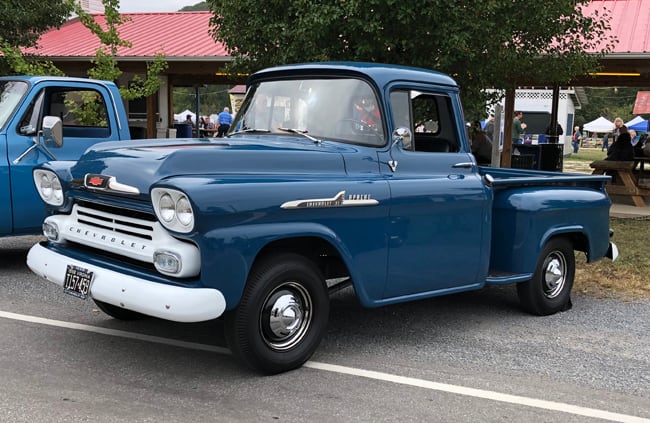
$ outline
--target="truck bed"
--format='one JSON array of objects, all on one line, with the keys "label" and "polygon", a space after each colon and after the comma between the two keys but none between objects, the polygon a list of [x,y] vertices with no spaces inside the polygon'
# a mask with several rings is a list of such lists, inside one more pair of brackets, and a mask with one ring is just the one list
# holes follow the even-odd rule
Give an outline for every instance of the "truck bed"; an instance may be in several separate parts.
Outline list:
[{"label": "truck bed", "polygon": [[606,183],[611,180],[611,177],[606,175],[593,175],[536,170],[484,167],[479,167],[479,172],[488,185],[496,189],[501,188],[507,188],[523,186],[539,186],[544,185],[567,186],[576,186],[592,188],[604,192]]}]

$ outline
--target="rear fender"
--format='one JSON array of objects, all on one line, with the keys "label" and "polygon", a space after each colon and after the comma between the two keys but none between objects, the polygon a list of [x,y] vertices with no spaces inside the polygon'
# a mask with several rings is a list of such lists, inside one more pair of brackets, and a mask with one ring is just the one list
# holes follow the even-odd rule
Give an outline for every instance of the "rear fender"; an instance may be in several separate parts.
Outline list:
[{"label": "rear fender", "polygon": [[587,252],[588,261],[595,261],[605,256],[609,247],[609,213],[610,201],[606,194],[598,190],[576,187],[529,186],[496,191],[493,218],[493,234],[491,254],[491,270],[518,273],[528,273],[534,270],[538,255],[550,238],[557,236],[569,236],[576,249]]}]

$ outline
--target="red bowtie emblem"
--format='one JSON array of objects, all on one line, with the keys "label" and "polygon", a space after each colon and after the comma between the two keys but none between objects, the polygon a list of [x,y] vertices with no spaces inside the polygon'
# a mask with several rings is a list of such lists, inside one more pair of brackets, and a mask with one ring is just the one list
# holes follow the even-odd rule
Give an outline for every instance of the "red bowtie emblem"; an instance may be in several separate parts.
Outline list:
[{"label": "red bowtie emblem", "polygon": [[101,186],[103,182],[103,179],[95,176],[96,177],[92,177],[86,182],[90,185],[95,186]]}]

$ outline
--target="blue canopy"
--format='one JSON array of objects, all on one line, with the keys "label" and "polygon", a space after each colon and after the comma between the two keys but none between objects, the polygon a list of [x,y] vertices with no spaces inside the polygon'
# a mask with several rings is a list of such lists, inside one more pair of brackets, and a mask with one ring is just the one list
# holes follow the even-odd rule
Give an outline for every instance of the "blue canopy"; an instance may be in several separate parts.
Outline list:
[{"label": "blue canopy", "polygon": [[648,120],[642,120],[632,125],[628,126],[628,130],[634,130],[638,132],[648,132]]}]

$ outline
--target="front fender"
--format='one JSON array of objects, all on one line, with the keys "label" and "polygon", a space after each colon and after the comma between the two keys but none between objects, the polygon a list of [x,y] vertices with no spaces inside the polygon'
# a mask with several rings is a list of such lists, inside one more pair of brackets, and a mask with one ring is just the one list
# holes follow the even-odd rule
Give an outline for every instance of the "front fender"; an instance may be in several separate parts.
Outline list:
[{"label": "front fender", "polygon": [[217,288],[223,293],[226,300],[226,309],[231,310],[238,304],[242,294],[250,271],[256,259],[265,246],[276,241],[302,237],[317,237],[328,243],[335,248],[350,271],[353,280],[358,280],[362,277],[354,271],[357,267],[353,265],[354,257],[342,240],[333,230],[321,224],[306,222],[277,223],[244,225],[215,229],[206,233],[198,240],[201,253],[202,267],[202,281],[205,286]]}]

